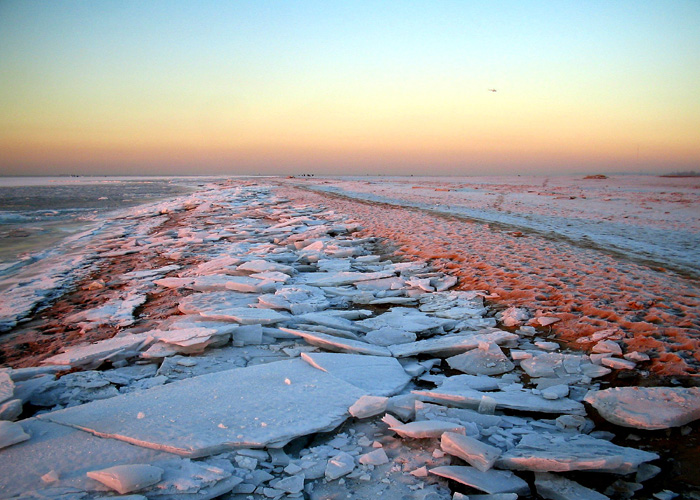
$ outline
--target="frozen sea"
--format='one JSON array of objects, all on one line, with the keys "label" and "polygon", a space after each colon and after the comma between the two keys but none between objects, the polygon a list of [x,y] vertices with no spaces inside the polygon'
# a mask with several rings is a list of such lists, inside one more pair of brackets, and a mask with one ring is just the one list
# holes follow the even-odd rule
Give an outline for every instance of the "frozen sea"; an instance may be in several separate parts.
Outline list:
[{"label": "frozen sea", "polygon": [[178,196],[193,190],[208,179],[203,177],[0,177],[0,270],[26,259],[31,255],[51,247],[62,239],[97,224],[125,208]]}]

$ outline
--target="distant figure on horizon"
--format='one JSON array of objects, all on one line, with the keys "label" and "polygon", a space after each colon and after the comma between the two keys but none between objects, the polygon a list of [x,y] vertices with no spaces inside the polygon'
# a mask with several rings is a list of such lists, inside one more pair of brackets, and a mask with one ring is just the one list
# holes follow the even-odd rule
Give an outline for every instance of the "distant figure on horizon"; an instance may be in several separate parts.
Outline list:
[{"label": "distant figure on horizon", "polygon": [[496,92],[498,91],[494,88],[489,88],[488,91],[496,93],[494,92]]}]

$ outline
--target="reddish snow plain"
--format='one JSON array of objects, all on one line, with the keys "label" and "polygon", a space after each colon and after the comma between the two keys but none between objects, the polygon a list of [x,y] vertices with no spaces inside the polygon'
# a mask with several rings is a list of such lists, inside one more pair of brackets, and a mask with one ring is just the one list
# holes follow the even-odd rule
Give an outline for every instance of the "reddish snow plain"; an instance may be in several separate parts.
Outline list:
[{"label": "reddish snow plain", "polygon": [[622,338],[627,352],[638,351],[650,355],[646,375],[697,378],[700,368],[700,178],[638,176],[518,177],[443,177],[291,178],[280,181],[286,187],[282,194],[301,203],[318,203],[340,212],[352,214],[368,234],[382,237],[405,257],[426,259],[434,266],[460,278],[459,289],[487,291],[493,307],[502,309],[512,306],[527,308],[534,321],[539,315],[560,319],[550,326],[554,338],[568,347],[589,351],[596,342],[590,335],[603,329],[615,329]]}]

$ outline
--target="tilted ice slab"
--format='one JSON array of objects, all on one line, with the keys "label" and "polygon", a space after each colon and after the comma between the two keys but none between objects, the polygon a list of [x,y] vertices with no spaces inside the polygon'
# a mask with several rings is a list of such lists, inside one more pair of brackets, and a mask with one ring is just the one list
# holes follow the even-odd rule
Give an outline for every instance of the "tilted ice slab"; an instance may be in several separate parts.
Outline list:
[{"label": "tilted ice slab", "polygon": [[365,390],[368,394],[376,396],[391,396],[398,393],[407,385],[411,378],[395,358],[382,356],[373,356],[357,354],[327,353],[302,353],[301,357],[311,365],[360,388]]},{"label": "tilted ice slab", "polygon": [[530,491],[528,484],[522,479],[516,476],[511,471],[499,471],[491,469],[486,471],[480,471],[476,468],[465,466],[441,466],[430,469],[430,473],[453,480],[485,492],[489,494],[506,493],[515,493],[519,495],[528,495]]},{"label": "tilted ice slab", "polygon": [[334,352],[339,352],[355,354],[364,354],[374,356],[392,356],[391,352],[387,348],[380,346],[350,339],[337,337],[327,334],[284,328],[279,329],[283,331],[295,335],[304,339],[309,344]]},{"label": "tilted ice slab", "polygon": [[640,464],[660,458],[657,454],[635,449],[615,445],[605,440],[596,438],[583,434],[560,434],[556,435],[540,433],[532,433],[524,436],[518,445],[502,454],[496,463],[499,468],[540,472],[560,472],[578,470],[605,472],[624,474],[635,472]]},{"label": "tilted ice slab", "polygon": [[467,389],[448,391],[441,387],[433,390],[411,391],[427,401],[459,407],[477,409],[483,400],[492,402],[497,408],[531,412],[582,415],[586,414],[584,406],[579,402],[566,398],[554,400],[549,400],[528,390],[512,390],[493,392],[483,392]]},{"label": "tilted ice slab", "polygon": [[593,406],[603,418],[612,423],[620,426],[651,430],[682,426],[700,418],[700,388],[696,387],[689,388],[653,387],[619,387],[598,391],[591,391],[585,396],[585,401]]},{"label": "tilted ice slab", "polygon": [[412,308],[400,307],[394,307],[390,311],[375,317],[366,319],[359,322],[359,324],[368,330],[390,327],[396,328],[415,333],[426,331],[432,329],[454,324],[453,321],[432,316],[418,310]]},{"label": "tilted ice slab", "polygon": [[544,498],[555,500],[610,500],[608,497],[594,490],[592,490],[566,478],[545,472],[540,472],[535,475],[535,484],[538,494]]},{"label": "tilted ice slab", "polygon": [[232,308],[246,307],[257,302],[257,298],[250,294],[230,291],[228,292],[196,293],[184,298],[179,302],[178,309],[184,314],[199,314],[204,313],[212,315],[223,313]]},{"label": "tilted ice slab", "polygon": [[54,365],[68,365],[74,367],[78,367],[89,368],[98,366],[105,360],[117,361],[123,359],[136,355],[148,345],[153,342],[154,338],[149,333],[143,334],[128,334],[104,340],[91,344],[77,346],[68,349],[64,352],[51,357],[42,361],[43,364]]},{"label": "tilted ice slab", "polygon": [[452,335],[391,346],[389,348],[393,356],[398,357],[403,357],[414,356],[420,354],[428,354],[447,357],[457,355],[469,350],[477,348],[480,342],[495,343],[501,345],[519,338],[517,334],[512,333],[500,330],[486,330],[485,333],[479,333],[463,335]]},{"label": "tilted ice slab", "polygon": [[139,392],[130,393],[107,400],[98,401],[41,415],[41,419],[75,427],[102,436],[121,440],[142,446],[191,457],[207,456],[228,450],[247,447],[280,447],[296,437],[333,429],[348,417],[348,408],[366,392],[298,359],[242,368],[204,375]]},{"label": "tilted ice slab", "polygon": [[326,287],[333,287],[353,284],[358,282],[365,281],[374,280],[391,277],[396,274],[392,271],[380,271],[364,273],[360,272],[342,271],[340,272],[314,273],[306,279],[306,284],[313,286]]}]

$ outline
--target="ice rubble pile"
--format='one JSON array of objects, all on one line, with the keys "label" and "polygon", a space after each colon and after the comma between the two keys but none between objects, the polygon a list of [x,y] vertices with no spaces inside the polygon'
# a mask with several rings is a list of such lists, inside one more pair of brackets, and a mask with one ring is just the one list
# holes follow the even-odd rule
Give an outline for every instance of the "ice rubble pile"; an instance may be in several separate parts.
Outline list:
[{"label": "ice rubble pile", "polygon": [[[610,434],[595,430],[583,404],[584,399],[614,424],[648,428],[683,425],[699,417],[700,393],[692,389],[644,390],[645,401],[658,404],[640,420],[639,396],[624,390],[597,391],[593,380],[635,359],[631,352],[624,359],[612,332],[601,332],[596,355],[556,353],[556,344],[538,339],[538,330],[521,324],[529,319],[528,311],[509,309],[498,318],[516,332],[497,329],[496,319],[489,316],[479,292],[448,291],[457,280],[431,271],[424,262],[392,262],[372,253],[374,239],[351,237],[358,226],[320,207],[294,206],[262,187],[211,190],[178,205],[187,215],[179,228],[109,241],[106,251],[119,257],[145,246],[160,248],[175,261],[192,253],[203,257],[201,264],[187,269],[176,265],[128,273],[129,291],[105,306],[82,312],[73,319],[83,328],[95,328],[109,320],[127,326],[137,323],[132,303],[145,304],[149,290],[184,290],[179,312],[151,329],[125,329],[116,338],[72,348],[47,360],[43,367],[0,370],[0,483],[5,498],[89,498],[134,494],[127,498],[189,499],[230,498],[324,498],[331,494],[367,498],[389,493],[394,498],[451,498],[443,477],[501,499],[537,493],[544,498],[608,498],[603,494],[558,474],[570,471],[596,471],[622,476],[609,487],[630,490],[659,471],[653,453],[612,444]],[[143,227],[158,228],[167,209],[134,215]],[[16,423],[26,403],[46,410]],[[535,484],[528,483],[521,471],[535,472]],[[562,490],[578,496],[560,497]]]}]

